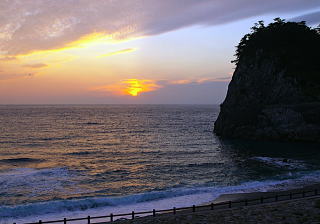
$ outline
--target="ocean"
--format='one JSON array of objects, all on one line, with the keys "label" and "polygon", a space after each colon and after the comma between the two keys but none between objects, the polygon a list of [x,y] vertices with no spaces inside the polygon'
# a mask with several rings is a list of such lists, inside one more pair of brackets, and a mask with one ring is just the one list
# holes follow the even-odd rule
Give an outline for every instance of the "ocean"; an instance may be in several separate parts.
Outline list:
[{"label": "ocean", "polygon": [[222,140],[213,134],[213,126],[219,112],[218,105],[0,105],[0,223],[24,222],[69,218],[114,214],[126,212],[189,206],[208,202],[225,193],[233,193],[261,191],[284,190],[320,182],[320,155],[319,144],[228,140]]}]

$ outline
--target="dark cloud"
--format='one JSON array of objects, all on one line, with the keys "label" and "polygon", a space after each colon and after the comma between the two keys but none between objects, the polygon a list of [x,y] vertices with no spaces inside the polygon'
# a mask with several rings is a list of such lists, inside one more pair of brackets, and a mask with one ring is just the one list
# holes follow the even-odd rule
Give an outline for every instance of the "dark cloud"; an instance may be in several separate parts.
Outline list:
[{"label": "dark cloud", "polygon": [[292,21],[298,22],[302,21],[306,21],[309,25],[319,25],[320,23],[320,11],[316,11],[318,12],[315,12],[303,15],[290,19]]},{"label": "dark cloud", "polygon": [[212,25],[221,24],[263,14],[299,11],[320,7],[320,0],[270,0],[266,1],[256,0],[155,0],[56,0],[34,0],[30,1],[20,0],[0,0],[0,51],[5,52],[9,55],[22,54],[38,50],[52,49],[62,47],[73,41],[74,41],[85,35],[95,32],[100,32],[113,35],[117,39],[158,34],[193,25]]}]

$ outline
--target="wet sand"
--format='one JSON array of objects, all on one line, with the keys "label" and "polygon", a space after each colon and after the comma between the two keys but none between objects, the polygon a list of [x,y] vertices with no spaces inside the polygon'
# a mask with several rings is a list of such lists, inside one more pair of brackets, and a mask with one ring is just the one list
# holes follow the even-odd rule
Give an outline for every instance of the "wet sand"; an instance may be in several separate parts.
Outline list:
[{"label": "wet sand", "polygon": [[259,192],[245,193],[225,194],[224,194],[220,196],[216,199],[211,202],[214,203],[218,203],[228,201],[236,201],[240,200],[253,199],[263,197],[273,197],[276,195],[286,195],[286,194],[299,192],[306,191],[311,191],[315,189],[318,189],[320,195],[320,184],[312,184],[314,185],[309,185],[301,188],[291,189],[292,190],[278,191]]}]

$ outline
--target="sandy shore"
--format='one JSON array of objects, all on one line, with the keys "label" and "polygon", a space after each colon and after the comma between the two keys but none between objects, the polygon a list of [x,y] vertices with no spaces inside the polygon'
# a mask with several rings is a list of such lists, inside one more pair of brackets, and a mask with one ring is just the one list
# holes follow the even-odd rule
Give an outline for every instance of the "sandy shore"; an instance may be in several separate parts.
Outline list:
[{"label": "sandy shore", "polygon": [[[246,223],[276,224],[280,223],[297,224],[305,223],[320,224],[320,195],[312,197],[300,198],[290,200],[266,203],[264,204],[252,204],[248,206],[239,205],[232,208],[227,208],[215,210],[198,211],[194,213],[188,214],[179,211],[176,215],[170,214],[160,214],[155,217],[150,216],[138,218],[131,220],[120,220],[115,223],[124,224],[130,223],[141,224],[159,223],[170,224],[178,223],[185,224],[189,223],[192,224],[219,223],[219,224],[228,223],[239,223],[248,224]],[[302,190],[319,189],[320,192],[320,185],[315,185],[289,191],[275,192],[263,192],[239,194],[230,194],[222,195],[214,201],[216,203],[224,201],[232,200],[234,201],[254,198],[274,196],[276,194],[285,194],[289,192],[301,192]]]},{"label": "sandy shore", "polygon": [[314,184],[312,185],[308,185],[304,187],[293,189],[282,191],[276,191],[260,192],[244,193],[228,194],[224,194],[220,196],[212,202],[214,203],[218,203],[228,201],[235,201],[239,200],[252,199],[262,197],[270,197],[281,194],[286,194],[298,192],[314,190],[315,189],[319,189],[319,193],[320,191],[320,184]]}]

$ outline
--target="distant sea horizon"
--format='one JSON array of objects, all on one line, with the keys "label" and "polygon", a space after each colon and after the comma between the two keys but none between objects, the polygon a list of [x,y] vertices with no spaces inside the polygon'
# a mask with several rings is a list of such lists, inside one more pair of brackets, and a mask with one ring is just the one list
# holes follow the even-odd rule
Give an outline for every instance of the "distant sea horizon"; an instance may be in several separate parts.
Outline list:
[{"label": "distant sea horizon", "polygon": [[188,206],[205,203],[215,199],[221,194],[262,191],[285,190],[320,182],[320,155],[318,143],[298,143],[234,140],[219,139],[213,132],[213,126],[219,112],[219,105],[215,104],[33,104],[0,104],[0,223],[36,221],[40,219],[49,220],[67,217],[81,217],[117,213]]},{"label": "distant sea horizon", "polygon": [[6,104],[1,104],[0,102],[0,106],[87,106],[85,105],[93,106],[98,105],[96,106],[103,105],[127,105],[208,105],[219,106],[221,103],[178,103],[179,104],[175,103],[129,103],[131,104],[125,103],[30,103]]}]

